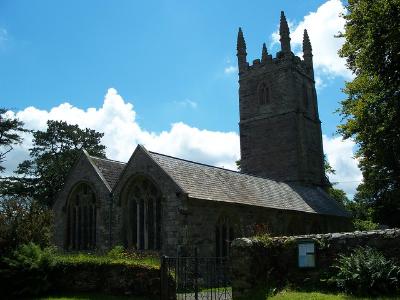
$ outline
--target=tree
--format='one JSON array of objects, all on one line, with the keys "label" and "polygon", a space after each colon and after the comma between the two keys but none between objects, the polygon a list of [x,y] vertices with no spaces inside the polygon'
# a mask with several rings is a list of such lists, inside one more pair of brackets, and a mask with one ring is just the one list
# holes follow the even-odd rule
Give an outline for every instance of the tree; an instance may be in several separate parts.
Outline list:
[{"label": "tree", "polygon": [[[342,189],[335,188],[336,183],[330,183],[328,179],[329,184],[325,189],[326,191],[331,197],[344,206],[347,210],[351,212],[353,225],[355,230],[370,230],[377,229],[378,225],[372,220],[373,209],[361,200],[356,198],[352,200],[349,199],[346,194]],[[326,155],[324,155],[324,167],[326,175],[331,174],[335,174],[336,170],[330,165],[327,159]]]},{"label": "tree", "polygon": [[4,163],[6,155],[13,149],[13,146],[22,142],[22,138],[20,135],[20,133],[28,131],[23,127],[24,123],[16,118],[11,118],[6,115],[8,110],[4,108],[0,108],[0,172],[4,172],[5,168],[1,164]]},{"label": "tree", "polygon": [[236,161],[235,162],[236,166],[239,172],[241,172],[242,171],[241,166],[241,159],[240,159]]},{"label": "tree", "polygon": [[336,188],[333,186],[337,183],[331,183],[329,180],[328,175],[331,174],[335,174],[336,170],[330,165],[328,160],[325,154],[324,155],[324,167],[326,178],[327,185],[325,188],[326,192],[334,199],[341,204],[347,208],[347,205],[350,201],[346,194],[343,190]]},{"label": "tree", "polygon": [[345,37],[345,43],[339,52],[340,56],[346,58],[348,67],[353,71],[355,78],[346,84],[344,91],[347,95],[346,99],[342,101],[340,110],[344,123],[339,126],[339,131],[345,139],[353,138],[359,146],[356,155],[359,160],[359,165],[364,177],[364,181],[358,188],[355,200],[361,202],[374,210],[374,221],[392,226],[400,226],[400,76],[400,0],[348,0],[347,8],[348,12],[344,17],[346,21],[345,32],[338,36]]},{"label": "tree", "polygon": [[17,197],[11,196],[13,197],[3,197],[0,202],[0,257],[15,250],[19,245],[33,242],[43,247],[50,245],[51,230],[50,225],[52,219],[52,215],[48,208],[29,198],[17,196]]},{"label": "tree", "polygon": [[57,194],[61,189],[68,173],[80,154],[82,147],[92,155],[105,158],[105,146],[101,144],[101,139],[104,134],[87,128],[83,130],[76,125],[71,125],[61,121],[55,121],[49,120],[45,131],[33,131],[33,146],[30,150],[30,159],[19,164],[15,177],[9,178],[3,189],[3,194],[29,196],[43,204],[50,206],[52,205]]}]

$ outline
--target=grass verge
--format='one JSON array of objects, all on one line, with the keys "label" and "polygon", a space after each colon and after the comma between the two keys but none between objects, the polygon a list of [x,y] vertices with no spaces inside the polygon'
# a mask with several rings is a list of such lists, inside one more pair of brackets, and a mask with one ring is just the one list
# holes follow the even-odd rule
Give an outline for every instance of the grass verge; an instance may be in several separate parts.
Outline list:
[{"label": "grass verge", "polygon": [[310,292],[288,291],[284,290],[273,296],[265,298],[267,299],[276,300],[364,300],[362,299],[368,300],[372,299],[379,300],[389,300],[400,299],[400,294],[399,296],[385,297],[358,297],[349,295],[339,294],[331,294],[319,292]]},{"label": "grass verge", "polygon": [[114,257],[107,255],[101,255],[81,253],[75,254],[56,254],[54,257],[55,263],[64,264],[77,264],[88,263],[101,265],[108,264],[136,265],[149,267],[156,268],[160,268],[160,259],[155,256],[147,256],[129,255],[122,257]]}]

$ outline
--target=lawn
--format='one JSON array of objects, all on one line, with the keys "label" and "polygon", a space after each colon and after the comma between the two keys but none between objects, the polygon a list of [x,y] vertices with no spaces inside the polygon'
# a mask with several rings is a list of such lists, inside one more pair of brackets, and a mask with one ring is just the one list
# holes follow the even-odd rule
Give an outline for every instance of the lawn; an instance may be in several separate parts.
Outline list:
[{"label": "lawn", "polygon": [[388,297],[369,297],[367,298],[357,297],[341,294],[327,294],[319,292],[307,292],[287,291],[283,291],[273,296],[266,299],[275,300],[355,300],[370,299],[385,300],[389,300],[400,299],[400,296]]},{"label": "lawn", "polygon": [[[371,297],[365,298],[361,297],[357,297],[341,294],[330,294],[318,292],[307,292],[287,291],[283,291],[271,297],[267,297],[266,299],[271,300],[364,300],[369,300],[373,299],[378,300],[391,300],[400,299],[400,296],[386,297]],[[67,295],[51,296],[47,297],[37,298],[37,300],[152,300],[149,298],[138,297],[128,296],[116,296],[100,294],[94,294],[75,294]]]}]

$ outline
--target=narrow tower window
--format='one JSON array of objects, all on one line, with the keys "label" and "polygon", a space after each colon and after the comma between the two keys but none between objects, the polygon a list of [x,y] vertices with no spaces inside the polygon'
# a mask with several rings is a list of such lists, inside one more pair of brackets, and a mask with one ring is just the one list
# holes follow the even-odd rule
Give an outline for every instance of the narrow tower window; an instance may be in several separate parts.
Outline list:
[{"label": "narrow tower window", "polygon": [[262,106],[268,104],[269,104],[270,100],[269,93],[269,89],[266,84],[264,82],[260,84],[258,91],[258,95],[259,105]]}]

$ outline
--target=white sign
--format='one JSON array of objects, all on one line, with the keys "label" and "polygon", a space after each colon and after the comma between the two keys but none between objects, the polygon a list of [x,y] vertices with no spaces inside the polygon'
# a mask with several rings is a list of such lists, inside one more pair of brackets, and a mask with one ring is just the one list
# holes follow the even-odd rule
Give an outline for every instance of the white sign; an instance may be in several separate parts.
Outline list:
[{"label": "white sign", "polygon": [[303,268],[308,267],[315,267],[315,246],[313,242],[309,242],[305,243],[302,243],[298,244],[298,261],[299,267]]}]

